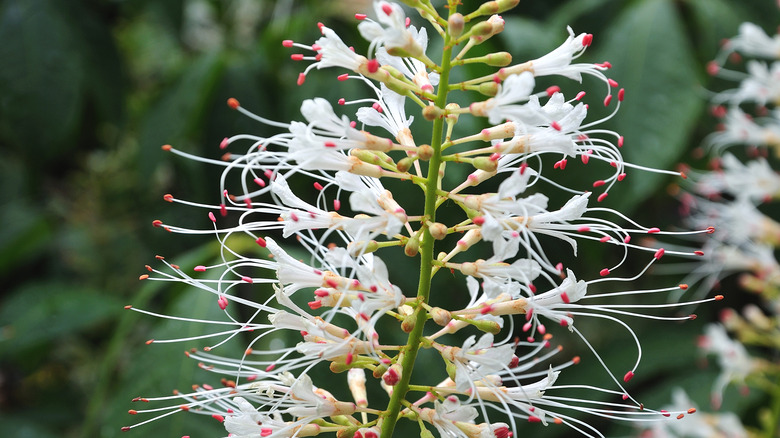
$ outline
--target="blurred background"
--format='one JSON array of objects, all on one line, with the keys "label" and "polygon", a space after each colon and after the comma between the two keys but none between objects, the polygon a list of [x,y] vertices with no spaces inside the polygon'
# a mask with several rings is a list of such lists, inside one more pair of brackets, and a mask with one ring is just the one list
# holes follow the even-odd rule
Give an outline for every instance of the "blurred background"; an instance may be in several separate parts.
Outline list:
[{"label": "blurred background", "polygon": [[[289,60],[290,51],[282,47],[283,38],[310,43],[318,37],[317,21],[325,23],[361,52],[368,45],[357,36],[354,13],[370,11],[369,1],[217,0],[0,0],[0,277],[0,435],[8,437],[114,437],[121,427],[141,420],[127,414],[132,397],[160,395],[210,379],[181,353],[192,345],[144,345],[144,340],[201,333],[201,328],[176,324],[122,310],[127,303],[171,314],[206,315],[217,306],[182,286],[137,281],[157,253],[185,265],[203,264],[216,257],[218,247],[211,237],[176,236],[152,227],[152,220],[203,228],[205,214],[163,202],[163,194],[205,202],[217,202],[219,169],[166,154],[159,147],[166,143],[193,154],[218,159],[221,138],[242,132],[257,133],[264,129],[225,106],[227,97],[236,97],[251,111],[282,121],[298,119],[301,100],[318,95],[330,99],[366,93],[356,84],[335,84],[336,70],[312,71],[303,87],[294,83],[303,65]],[[539,57],[566,39],[566,26],[596,35],[584,61],[613,63],[610,75],[627,91],[621,112],[608,125],[626,137],[626,160],[667,169],[693,159],[691,153],[716,124],[707,112],[708,91],[720,87],[706,76],[706,63],[716,55],[720,39],[736,35],[739,23],[752,20],[772,34],[779,22],[777,3],[771,0],[523,0],[517,9],[504,15],[507,30],[484,45],[482,50],[509,50],[517,61]],[[672,386],[683,385],[697,404],[708,406],[710,383],[718,371],[705,365],[693,347],[704,323],[718,313],[719,305],[698,309],[699,320],[684,324],[636,324],[647,351],[633,386],[647,406],[668,404]],[[680,224],[676,201],[668,193],[671,178],[636,174],[636,179],[611,193],[607,205],[638,217],[645,224]],[[177,415],[126,433],[121,436],[225,436],[224,428],[209,418]],[[612,328],[592,325],[588,338],[619,371],[636,355],[629,339]],[[745,396],[730,387],[723,409],[749,413],[763,402],[760,394]],[[570,350],[584,357],[575,374],[605,374],[576,341]],[[598,252],[583,252],[576,263],[597,273],[605,264]],[[570,429],[537,427],[538,436],[571,436]],[[603,98],[603,84],[585,80],[584,88]],[[735,293],[724,305],[739,308],[744,298]],[[404,268],[414,260],[391,261]],[[638,430],[622,429],[621,436],[636,434]],[[567,178],[583,177],[581,168]],[[680,280],[665,278],[658,285]]]}]

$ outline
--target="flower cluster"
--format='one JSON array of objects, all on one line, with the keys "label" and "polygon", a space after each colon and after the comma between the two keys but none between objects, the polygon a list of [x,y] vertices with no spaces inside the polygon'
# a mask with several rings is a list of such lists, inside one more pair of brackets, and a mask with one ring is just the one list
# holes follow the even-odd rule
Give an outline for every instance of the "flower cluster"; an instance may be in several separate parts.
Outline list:
[{"label": "flower cluster", "polygon": [[[166,195],[166,201],[206,210],[211,227],[190,229],[156,220],[153,225],[175,233],[214,233],[221,246],[221,263],[184,268],[159,258],[166,269],[149,267],[142,279],[183,282],[212,295],[226,318],[214,322],[162,315],[128,306],[139,312],[214,327],[203,339],[217,339],[213,345],[187,353],[206,369],[232,377],[220,388],[199,384],[192,392],[141,400],[160,403],[164,406],[131,412],[135,414],[157,413],[149,421],[184,410],[214,416],[233,437],[292,437],[334,432],[340,437],[391,437],[398,420],[419,424],[421,436],[468,437],[507,437],[518,432],[522,422],[565,425],[587,436],[603,436],[580,414],[636,422],[660,421],[693,412],[688,407],[671,412],[648,409],[631,395],[627,385],[640,365],[642,346],[625,317],[684,320],[693,316],[669,317],[657,314],[670,305],[621,304],[617,297],[685,291],[686,284],[651,290],[606,290],[602,284],[627,285],[666,254],[691,255],[695,253],[636,244],[637,236],[673,234],[638,222],[599,204],[631,171],[677,172],[646,169],[622,160],[623,137],[600,126],[617,112],[625,93],[607,74],[610,64],[577,62],[594,37],[568,29],[562,45],[538,59],[515,64],[508,52],[469,56],[482,43],[505,28],[500,13],[518,4],[517,0],[488,1],[466,15],[457,11],[460,2],[448,1],[446,18],[427,1],[404,1],[427,21],[428,28],[412,26],[403,6],[385,1],[374,1],[374,19],[357,13],[358,31],[369,43],[365,56],[345,44],[333,30],[319,23],[321,37],[309,45],[288,40],[281,44],[296,51],[292,59],[306,64],[297,81],[301,86],[314,69],[337,68],[347,72],[337,78],[366,85],[372,97],[356,101],[315,98],[301,102],[301,121],[277,122],[252,112],[231,97],[227,105],[279,133],[269,136],[241,134],[223,139],[219,148],[234,150],[220,161],[197,157],[167,145],[163,148],[182,157],[224,167],[218,204],[201,204]],[[581,359],[560,357],[562,349],[553,347],[547,325],[558,326],[588,347],[614,382],[611,388],[557,384],[560,375]],[[617,371],[600,357],[577,322],[589,317],[615,325],[635,341],[636,358],[630,369]],[[554,240],[564,243],[575,257],[582,244],[607,246],[619,261],[593,273],[562,265],[558,253],[545,249]],[[538,76],[581,82],[586,77],[602,83],[607,93],[596,102],[611,109],[605,119],[590,116],[585,91],[566,97],[558,86],[536,91]],[[419,259],[418,290],[402,290],[392,280],[402,274],[391,269],[393,253]],[[420,349],[432,350],[441,360],[439,383],[411,383]],[[552,175],[565,170],[570,159],[580,161],[594,177],[582,188],[561,186]],[[451,83],[451,71],[467,63],[484,63],[497,69],[489,75]],[[464,286],[446,296],[434,287],[434,275],[443,270],[463,279]],[[244,355],[238,358],[215,355],[218,346],[234,338],[249,340]],[[440,65],[427,56],[429,29],[443,39]],[[482,118],[488,126],[476,133],[455,130],[461,117]],[[386,407],[368,399],[369,376],[389,394]],[[468,166],[469,176],[448,187],[444,178],[447,169]],[[477,100],[461,108],[447,96],[461,90]],[[630,254],[646,260],[638,273],[622,266]],[[242,237],[258,244],[257,251],[240,251],[231,243]],[[291,332],[300,337],[296,346],[270,342]],[[459,209],[454,218],[436,210],[445,203]],[[396,344],[388,326],[406,334],[406,343]],[[272,286],[270,297],[250,292],[260,284]],[[328,368],[335,376],[319,383],[312,377]],[[568,192],[569,199],[559,204],[546,194]],[[479,191],[481,183],[496,181],[497,192]],[[333,381],[344,381],[352,398],[348,401]],[[290,248],[294,243],[309,254],[302,260]],[[687,234],[708,234],[706,226]],[[491,256],[480,259],[478,250],[489,251]],[[427,121],[431,136],[420,134]],[[405,184],[409,191],[387,190]],[[150,340],[151,344],[185,339]]]},{"label": "flower cluster", "polygon": [[[778,157],[780,142],[780,35],[769,36],[756,24],[744,23],[739,27],[739,35],[725,42],[719,57],[709,65],[710,74],[739,82],[738,87],[718,93],[713,98],[713,114],[722,119],[719,130],[705,138],[706,146],[712,155],[709,170],[688,170],[689,179],[679,197],[691,227],[714,226],[714,232],[703,246],[703,255],[698,262],[684,267],[689,272],[688,283],[698,283],[701,295],[718,288],[722,279],[737,274],[739,286],[760,296],[760,305],[748,304],[739,312],[729,309],[721,313],[721,323],[708,324],[698,344],[702,354],[716,358],[721,372],[711,391],[711,405],[720,409],[725,388],[730,384],[739,384],[745,391],[750,387],[759,388],[780,404],[777,382],[780,377],[780,366],[752,349],[757,348],[772,351],[775,361],[780,347],[780,265],[775,254],[780,242],[780,223],[766,213],[767,207],[780,196],[780,175],[774,169],[775,159],[764,152],[772,149]],[[675,427],[656,427],[652,436],[724,436],[749,437],[736,415],[725,413],[701,415],[710,419],[695,433]],[[776,435],[780,412],[766,412],[766,436]],[[734,69],[744,62],[745,72]],[[674,399],[684,398],[681,392]]]}]

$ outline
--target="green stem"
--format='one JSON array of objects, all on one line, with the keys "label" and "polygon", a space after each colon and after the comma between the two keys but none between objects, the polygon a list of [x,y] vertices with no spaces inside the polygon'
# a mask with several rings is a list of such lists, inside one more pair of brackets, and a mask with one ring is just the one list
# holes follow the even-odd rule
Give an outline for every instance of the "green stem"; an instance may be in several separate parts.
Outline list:
[{"label": "green stem", "polygon": [[[395,386],[381,425],[381,438],[391,438],[397,421],[403,401],[409,388],[409,384],[423,332],[423,328],[428,316],[425,310],[420,305],[416,310],[416,323],[408,338],[403,359],[401,363],[402,373],[400,380]],[[443,135],[444,122],[443,118],[437,118],[433,123],[431,143],[434,153],[429,162],[428,172],[425,190],[425,207],[424,214],[428,221],[434,222],[438,198],[437,193],[440,177],[439,172],[442,162],[441,150]],[[421,302],[427,303],[429,299],[435,254],[434,249],[434,240],[426,226],[424,230],[423,240],[420,246],[420,275],[417,295]],[[439,90],[435,100],[435,106],[443,109],[447,103],[448,83],[451,64],[452,48],[449,34],[445,34]],[[449,13],[454,13],[455,8],[451,8]]]}]

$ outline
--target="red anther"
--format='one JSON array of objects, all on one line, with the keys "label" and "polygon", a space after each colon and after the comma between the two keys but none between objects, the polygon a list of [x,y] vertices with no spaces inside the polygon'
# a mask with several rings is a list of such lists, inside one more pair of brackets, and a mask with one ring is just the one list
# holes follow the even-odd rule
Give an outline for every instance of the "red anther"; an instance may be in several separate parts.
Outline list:
[{"label": "red anther", "polygon": [[678,287],[682,290],[687,290],[689,287],[689,285],[687,284],[680,284]]},{"label": "red anther", "polygon": [[287,47],[288,48],[293,47],[294,42],[292,41],[294,40],[283,40],[282,43],[283,47]]},{"label": "red anther", "polygon": [[624,138],[621,134],[618,139],[618,147],[622,147],[624,143]]},{"label": "red anther", "polygon": [[528,421],[532,423],[540,423],[542,418],[535,416],[532,415],[528,417]]},{"label": "red anther", "polygon": [[318,29],[322,32],[324,27],[325,27],[323,23],[322,22],[318,22],[317,25]]},{"label": "red anther", "polygon": [[687,411],[688,414],[692,414],[696,412],[697,411],[696,408],[689,408]]},{"label": "red anther", "polygon": [[303,84],[304,84],[306,78],[305,73],[299,73],[298,77],[296,82],[298,86],[301,86]]},{"label": "red anther", "polygon": [[655,258],[659,260],[663,256],[665,252],[664,248],[660,248],[655,252],[654,257]]},{"label": "red anther", "polygon": [[121,426],[121,431],[125,432],[131,430],[131,427],[127,426],[123,426],[122,428]]},{"label": "red anther", "polygon": [[622,173],[617,176],[617,179],[619,182],[624,180],[626,176],[626,173]]},{"label": "red anther", "polygon": [[560,262],[556,264],[555,268],[558,272],[562,272],[563,270],[563,264]]},{"label": "red anther", "polygon": [[483,225],[485,220],[486,219],[482,216],[478,216],[472,219],[473,223],[479,226]]},{"label": "red anther", "polygon": [[151,345],[154,341],[154,339],[150,339],[146,341],[145,342],[146,345]]},{"label": "red anther", "polygon": [[163,222],[160,220],[154,220],[152,223],[152,224],[154,227],[158,227],[162,226]]},{"label": "red anther", "polygon": [[367,15],[365,14],[356,13],[355,16],[356,19],[361,21],[366,19],[367,17]]},{"label": "red anther", "polygon": [[608,78],[607,81],[610,86],[616,88],[618,87],[618,83],[614,79]]},{"label": "red anther", "polygon": [[344,98],[340,98],[337,103],[339,104],[337,105],[345,105],[346,102]]},{"label": "red anther", "polygon": [[703,256],[704,254],[704,252],[699,250],[696,250],[695,252],[694,250],[694,254],[698,256]]},{"label": "red anther", "polygon": [[220,422],[224,422],[224,417],[222,415],[214,414],[211,417]]},{"label": "red anther", "polygon": [[220,213],[223,217],[227,216],[227,209],[225,204],[220,204]]},{"label": "red anther", "polygon": [[658,233],[662,230],[658,229],[660,228],[654,227],[647,230],[647,233],[652,234]]},{"label": "red anther", "polygon": [[199,266],[193,267],[194,271],[199,272],[205,272],[207,268],[206,267],[202,265],[197,265]]},{"label": "red anther", "polygon": [[604,236],[598,240],[600,240],[600,242],[604,243],[610,240],[612,238],[609,236]]},{"label": "red anther", "polygon": [[374,73],[378,71],[379,66],[379,62],[375,59],[372,59],[368,61],[367,66],[369,73]]},{"label": "red anther", "polygon": [[618,91],[618,101],[621,102],[624,100],[625,90],[626,89],[622,88]]},{"label": "red anther", "polygon": [[392,14],[393,10],[390,4],[385,2],[385,3],[382,4],[381,8],[384,13],[389,16]]},{"label": "red anther", "polygon": [[341,201],[337,199],[334,199],[333,203],[334,209],[334,211],[338,211],[339,210],[341,205]]},{"label": "red anther", "polygon": [[253,283],[253,279],[250,277],[244,276],[241,278],[244,282],[252,284]]},{"label": "red anther", "polygon": [[315,296],[320,297],[325,297],[330,295],[330,292],[324,289],[318,289],[314,291]]},{"label": "red anther", "polygon": [[527,322],[522,326],[522,330],[525,332],[529,331],[532,326],[532,324],[529,320],[529,322]]},{"label": "red anther", "polygon": [[[349,125],[350,125],[351,128],[355,128],[356,127],[356,123],[355,121],[351,121]],[[388,140],[389,142],[389,139]]]},{"label": "red anther", "polygon": [[593,185],[594,188],[599,187],[600,187],[606,184],[607,183],[603,180],[598,180],[594,182]]},{"label": "red anther", "polygon": [[600,275],[603,277],[604,276],[606,276],[610,274],[610,270],[607,268],[605,268],[600,271]]},{"label": "red anther", "polygon": [[[123,309],[129,310],[133,308],[133,306],[131,305],[127,305],[123,307],[125,308]],[[135,399],[133,399],[133,401],[138,401]]]},{"label": "red anther", "polygon": [[149,278],[149,275],[148,274],[144,274],[140,276],[139,275],[139,280],[145,280]]},{"label": "red anther", "polygon": [[609,165],[613,167],[617,168],[618,165],[617,164],[615,161],[610,161]]},{"label": "red anther", "polygon": [[325,141],[327,142],[324,142],[324,146],[330,148],[335,148],[337,145],[333,142],[329,141]]},{"label": "red anther", "polygon": [[314,301],[308,302],[308,306],[313,310],[320,309],[318,308],[322,307],[322,302],[318,300],[316,301]]},{"label": "red anther", "polygon": [[603,102],[605,107],[610,105],[612,99],[612,95],[610,94],[605,97],[604,102]]},{"label": "red anther", "polygon": [[290,55],[291,60],[296,61],[301,61],[304,59],[304,55],[302,54],[294,54]]},{"label": "red anther", "polygon": [[678,416],[676,417],[678,420],[684,418],[684,414],[678,414],[680,415],[676,415]]},{"label": "red anther", "polygon": [[661,408],[660,413],[665,417],[670,417],[671,414],[666,410],[662,409]]},{"label": "red anther", "polygon": [[224,161],[231,161],[232,159],[232,155],[229,151],[221,156],[221,160]]},{"label": "red anther", "polygon": [[581,156],[581,160],[583,163],[584,164],[588,164],[590,156],[589,154],[582,154]]},{"label": "red anther", "polygon": [[556,85],[552,86],[551,86],[546,89],[546,92],[548,96],[549,97],[553,96],[552,95],[561,91],[560,87]]},{"label": "red anther", "polygon": [[708,226],[706,230],[707,233],[710,234],[714,233],[715,229],[715,227],[713,226]]},{"label": "red anther", "polygon": [[587,34],[583,36],[582,42],[583,46],[587,47],[591,45],[593,40],[593,35],[591,34]]},{"label": "red anther", "polygon": [[159,255],[155,255],[155,258],[159,260],[164,260],[164,257]]},{"label": "red anther", "polygon": [[323,186],[318,182],[314,182],[313,185],[315,189],[319,191],[323,190]]},{"label": "red anther", "polygon": [[626,383],[630,381],[634,376],[634,372],[632,371],[630,371],[625,374],[623,379]]},{"label": "red anther", "polygon": [[410,17],[406,17],[405,22],[405,27],[409,27],[411,23],[411,19]]},{"label": "red anther", "polygon": [[228,304],[228,300],[223,296],[222,296],[218,298],[217,303],[221,310],[225,310]]},{"label": "red anther", "polygon": [[168,144],[166,144],[162,146],[161,145],[161,149],[165,151],[169,151],[172,150],[172,146]]},{"label": "red anther", "polygon": [[233,109],[237,109],[240,105],[239,101],[237,99],[233,98],[229,98],[227,101],[228,106]]},{"label": "red anther", "polygon": [[724,299],[724,296],[722,295],[717,295],[714,297],[715,301],[720,301]]},{"label": "red anther", "polygon": [[375,102],[372,106],[373,109],[380,113],[384,112],[383,111],[382,106],[377,102]]},{"label": "red anther", "polygon": [[553,121],[550,125],[552,128],[558,131],[562,131],[560,130],[562,129],[560,125],[557,121]]},{"label": "red anther", "polygon": [[568,327],[569,324],[567,320],[565,319],[561,319],[560,324],[563,327]]},{"label": "red anther", "polygon": [[346,81],[348,79],[349,75],[347,74],[343,74],[341,75],[340,75],[336,78],[340,81]]},{"label": "red anther", "polygon": [[586,226],[580,226],[577,231],[580,232],[586,232],[590,231],[590,227]]},{"label": "red anther", "polygon": [[576,95],[575,100],[580,101],[586,94],[586,92],[582,91],[581,91]]},{"label": "red anther", "polygon": [[266,185],[265,181],[258,177],[259,178],[254,178],[254,182],[258,185],[262,187],[265,187]]},{"label": "red anther", "polygon": [[266,247],[267,244],[265,239],[261,237],[257,237],[257,239],[255,240],[258,245],[262,247]]},{"label": "red anther", "polygon": [[270,428],[261,428],[260,436],[264,438],[270,436],[273,432],[274,431]]},{"label": "red anther", "polygon": [[708,74],[713,76],[718,74],[720,67],[715,61],[711,61],[707,63],[706,70]]},{"label": "red anther", "polygon": [[216,219],[213,213],[211,212],[209,212],[208,215],[209,219],[213,222],[216,222]]},{"label": "red anther", "polygon": [[698,318],[697,314],[691,314],[687,317],[691,320],[694,320]]},{"label": "red anther", "polygon": [[132,415],[136,415],[138,412],[136,410],[130,409],[132,410],[128,410],[128,414]]},{"label": "red anther", "polygon": [[562,301],[566,304],[568,304],[570,303],[570,299],[567,294],[566,292],[562,292],[560,296],[561,296]]},{"label": "red anther", "polygon": [[608,193],[607,192],[600,194],[597,198],[597,202],[602,202],[608,195]]}]

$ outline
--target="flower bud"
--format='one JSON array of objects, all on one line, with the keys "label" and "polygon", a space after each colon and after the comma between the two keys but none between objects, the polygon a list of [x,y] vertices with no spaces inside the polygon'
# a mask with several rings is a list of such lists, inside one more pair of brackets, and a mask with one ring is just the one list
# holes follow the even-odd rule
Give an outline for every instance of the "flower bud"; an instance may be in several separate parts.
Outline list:
[{"label": "flower bud", "polygon": [[429,121],[433,121],[441,117],[445,114],[444,110],[434,105],[428,105],[422,110],[422,114],[425,119]]},{"label": "flower bud", "polygon": [[503,12],[511,9],[515,7],[519,4],[520,0],[498,0],[494,1],[490,1],[483,4],[478,8],[477,12],[481,15],[495,14]]},{"label": "flower bud", "polygon": [[441,240],[445,238],[448,234],[448,230],[447,226],[441,223],[435,222],[429,225],[429,231],[434,239]]},{"label": "flower bud", "polygon": [[493,24],[488,21],[484,21],[474,25],[471,29],[472,37],[478,39],[478,42],[481,42],[484,37],[490,37],[493,33]]},{"label": "flower bud", "polygon": [[375,252],[379,249],[378,242],[374,240],[370,240],[368,241],[357,241],[349,242],[347,246],[350,256],[351,254],[354,258],[360,254],[366,254]]},{"label": "flower bud", "polygon": [[478,92],[486,96],[493,97],[498,93],[499,85],[495,82],[491,81],[480,84],[478,88]]},{"label": "flower bud", "polygon": [[485,56],[485,63],[490,66],[501,67],[507,66],[512,63],[512,57],[510,53],[506,52],[495,52],[497,53],[492,53]]},{"label": "flower bud", "polygon": [[465,23],[463,15],[459,13],[454,13],[449,17],[448,22],[448,29],[450,34],[452,38],[458,38],[462,34],[464,27]]},{"label": "flower bud", "polygon": [[481,331],[488,333],[494,334],[498,334],[502,329],[501,325],[497,321],[484,319],[473,319],[469,320],[469,324],[474,326]]},{"label": "flower bud", "polygon": [[368,406],[366,387],[366,382],[365,371],[361,368],[353,368],[349,370],[347,377],[349,389],[357,406],[364,408]]},{"label": "flower bud", "polygon": [[404,248],[404,252],[407,256],[412,257],[418,255],[420,242],[418,237],[414,236],[407,240],[407,242]]},{"label": "flower bud", "polygon": [[413,157],[406,157],[396,162],[396,167],[399,172],[407,172],[411,167],[415,160],[415,158]]},{"label": "flower bud", "polygon": [[476,168],[488,172],[492,172],[497,170],[498,160],[495,160],[489,157],[478,157],[473,160],[472,165]]},{"label": "flower bud", "polygon": [[457,123],[459,116],[460,115],[454,112],[461,108],[458,104],[453,102],[454,103],[450,103],[444,108],[448,111],[453,111],[446,115],[447,122],[450,123]]},{"label": "flower bud", "polygon": [[398,364],[394,364],[382,375],[382,379],[386,385],[391,386],[395,386],[401,378],[402,374],[402,367]]},{"label": "flower bud", "polygon": [[420,159],[424,161],[428,161],[433,155],[434,151],[433,148],[429,145],[425,144],[420,146],[417,149],[417,154]]},{"label": "flower bud", "polygon": [[415,327],[417,320],[417,315],[414,313],[411,314],[406,316],[402,322],[401,325],[402,330],[406,333],[410,333]]},{"label": "flower bud", "polygon": [[452,319],[451,313],[448,311],[438,307],[431,308],[430,314],[435,323],[441,326],[446,326]]},{"label": "flower bud", "polygon": [[376,366],[372,373],[373,377],[377,378],[377,379],[381,378],[384,373],[388,370],[389,366],[388,364],[381,363]]}]

